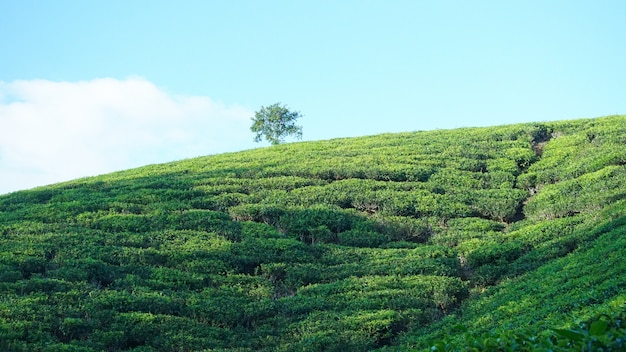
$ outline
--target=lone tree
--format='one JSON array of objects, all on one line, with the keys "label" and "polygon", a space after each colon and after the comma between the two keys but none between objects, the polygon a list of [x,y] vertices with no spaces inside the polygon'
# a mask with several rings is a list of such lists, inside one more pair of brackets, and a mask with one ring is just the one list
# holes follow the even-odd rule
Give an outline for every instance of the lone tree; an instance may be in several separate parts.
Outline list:
[{"label": "lone tree", "polygon": [[286,136],[292,135],[298,139],[302,139],[302,127],[295,124],[297,119],[302,115],[298,112],[290,111],[287,107],[278,103],[265,107],[262,106],[260,110],[255,112],[255,115],[252,119],[253,123],[250,130],[255,133],[254,142],[260,142],[263,137],[274,146],[283,142]]}]

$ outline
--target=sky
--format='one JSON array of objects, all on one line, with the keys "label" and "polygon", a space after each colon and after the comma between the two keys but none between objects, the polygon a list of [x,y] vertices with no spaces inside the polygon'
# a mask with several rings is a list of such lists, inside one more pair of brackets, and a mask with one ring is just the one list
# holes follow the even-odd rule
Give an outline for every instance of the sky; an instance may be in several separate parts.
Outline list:
[{"label": "sky", "polygon": [[92,1],[88,0],[0,0],[0,194],[53,183],[156,163],[268,146],[253,142],[251,119],[259,108],[279,102],[302,114],[303,141],[309,141],[385,133],[584,118],[626,113],[626,0],[591,0],[460,1],[441,0],[181,0],[177,1],[131,0]]}]

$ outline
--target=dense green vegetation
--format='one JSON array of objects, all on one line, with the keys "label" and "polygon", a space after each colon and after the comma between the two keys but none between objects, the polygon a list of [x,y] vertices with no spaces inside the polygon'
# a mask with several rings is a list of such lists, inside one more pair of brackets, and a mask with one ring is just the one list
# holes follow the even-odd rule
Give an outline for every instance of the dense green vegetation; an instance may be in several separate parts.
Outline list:
[{"label": "dense green vegetation", "polygon": [[150,166],[0,196],[0,349],[8,351],[301,351],[494,350],[625,350],[626,280],[626,116],[614,116],[596,119],[384,135],[284,145]]}]

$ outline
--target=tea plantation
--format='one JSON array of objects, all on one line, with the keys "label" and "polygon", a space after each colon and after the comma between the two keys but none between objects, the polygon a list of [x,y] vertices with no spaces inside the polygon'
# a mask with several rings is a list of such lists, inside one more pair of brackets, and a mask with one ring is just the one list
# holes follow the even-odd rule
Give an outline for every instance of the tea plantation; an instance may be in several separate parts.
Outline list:
[{"label": "tea plantation", "polygon": [[154,165],[0,196],[0,351],[313,351],[626,351],[626,115],[591,119],[406,133],[289,144]]}]

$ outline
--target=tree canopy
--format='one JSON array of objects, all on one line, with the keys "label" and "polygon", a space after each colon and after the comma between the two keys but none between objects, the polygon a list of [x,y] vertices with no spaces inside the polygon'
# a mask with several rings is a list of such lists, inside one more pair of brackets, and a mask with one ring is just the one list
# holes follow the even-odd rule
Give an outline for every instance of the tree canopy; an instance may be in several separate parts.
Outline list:
[{"label": "tree canopy", "polygon": [[254,142],[260,142],[264,138],[273,145],[281,144],[287,136],[293,136],[299,139],[302,137],[302,127],[295,124],[296,120],[302,116],[299,111],[291,111],[285,106],[280,103],[276,103],[266,107],[262,106],[259,110],[255,112],[255,116],[252,119],[253,123],[250,130],[255,133]]}]

